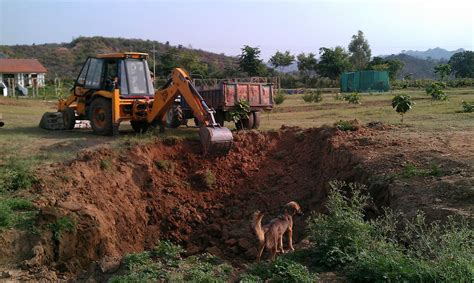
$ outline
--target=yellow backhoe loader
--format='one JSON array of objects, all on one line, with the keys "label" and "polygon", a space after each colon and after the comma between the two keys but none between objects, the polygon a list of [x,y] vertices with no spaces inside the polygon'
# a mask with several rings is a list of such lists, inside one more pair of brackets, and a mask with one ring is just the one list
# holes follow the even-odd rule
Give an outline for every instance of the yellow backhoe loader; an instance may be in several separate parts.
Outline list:
[{"label": "yellow backhoe loader", "polygon": [[194,86],[188,73],[182,69],[176,67],[172,72],[171,77],[163,88],[155,91],[147,62],[148,54],[142,53],[127,52],[123,53],[103,54],[88,58],[82,68],[76,80],[70,96],[66,99],[60,99],[58,103],[58,112],[45,112],[40,123],[40,127],[51,130],[70,130],[74,128],[77,120],[89,120],[94,133],[101,135],[117,135],[120,123],[124,121],[130,121],[132,128],[137,132],[146,132],[151,125],[160,125],[160,131],[164,131],[164,122],[166,113],[180,94],[188,103],[200,125],[199,134],[203,148],[204,154],[225,154],[230,150],[233,139],[230,130],[216,123],[213,113]]}]

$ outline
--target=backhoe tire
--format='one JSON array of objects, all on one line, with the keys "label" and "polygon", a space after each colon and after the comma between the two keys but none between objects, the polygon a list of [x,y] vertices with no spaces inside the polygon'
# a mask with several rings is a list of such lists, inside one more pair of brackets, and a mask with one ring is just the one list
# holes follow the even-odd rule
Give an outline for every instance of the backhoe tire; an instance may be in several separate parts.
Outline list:
[{"label": "backhoe tire", "polygon": [[90,111],[90,120],[91,126],[95,134],[106,136],[109,135],[113,135],[114,131],[113,132],[112,113],[111,100],[101,97],[100,97],[93,100],[91,104]]},{"label": "backhoe tire", "polygon": [[64,126],[66,130],[70,130],[74,129],[76,120],[75,113],[75,112],[72,108],[68,107],[66,107],[62,113],[62,115]]},{"label": "backhoe tire", "polygon": [[132,121],[130,122],[133,129],[136,133],[142,133],[142,134],[147,132],[149,128],[150,125],[145,121]]},{"label": "backhoe tire", "polygon": [[167,111],[166,116],[166,127],[171,128],[176,128],[182,125],[184,117],[183,111],[180,105],[176,104],[175,104]]},{"label": "backhoe tire", "polygon": [[261,117],[261,112],[259,111],[254,111],[256,112],[252,112],[254,120],[253,129],[258,129],[260,125]]}]

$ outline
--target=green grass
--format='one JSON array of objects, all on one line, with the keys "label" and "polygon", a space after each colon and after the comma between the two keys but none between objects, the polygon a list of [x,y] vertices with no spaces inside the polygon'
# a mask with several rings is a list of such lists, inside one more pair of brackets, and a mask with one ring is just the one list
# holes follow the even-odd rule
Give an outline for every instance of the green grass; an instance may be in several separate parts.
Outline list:
[{"label": "green grass", "polygon": [[389,124],[400,125],[400,117],[391,106],[391,100],[397,94],[409,94],[416,103],[412,110],[405,115],[405,124],[417,130],[435,132],[447,129],[461,131],[474,131],[474,113],[460,113],[462,109],[462,101],[474,101],[474,88],[461,88],[459,89],[445,89],[450,100],[441,102],[433,102],[424,90],[400,90],[384,93],[361,93],[362,99],[362,105],[352,105],[344,101],[332,99],[337,94],[323,93],[324,100],[318,104],[308,104],[303,101],[302,95],[288,95],[284,104],[275,106],[274,111],[263,113],[262,117],[261,128],[266,130],[277,129],[282,125],[295,126],[306,128],[333,124],[339,120],[352,120],[356,118],[363,122],[378,121]]},{"label": "green grass", "polygon": [[180,255],[184,250],[179,246],[167,241],[160,241],[153,251],[146,251],[125,256],[124,261],[125,269],[121,275],[115,275],[108,282],[210,282],[228,282],[233,271],[233,268],[212,255],[205,254],[184,258]]}]

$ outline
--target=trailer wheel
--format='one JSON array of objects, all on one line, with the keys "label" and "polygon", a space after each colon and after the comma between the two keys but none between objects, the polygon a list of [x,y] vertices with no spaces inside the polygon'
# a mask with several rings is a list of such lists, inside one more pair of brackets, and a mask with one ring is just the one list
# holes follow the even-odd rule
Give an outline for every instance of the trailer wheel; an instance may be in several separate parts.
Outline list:
[{"label": "trailer wheel", "polygon": [[171,128],[176,128],[180,126],[183,122],[184,114],[183,116],[183,111],[180,105],[174,104],[166,113],[166,127]]},{"label": "trailer wheel", "polygon": [[95,134],[102,135],[113,135],[112,113],[111,100],[101,97],[100,97],[93,100],[91,104],[90,118],[91,126]]},{"label": "trailer wheel", "polygon": [[133,129],[136,133],[146,133],[148,131],[149,125],[146,121],[130,121],[130,123]]},{"label": "trailer wheel", "polygon": [[66,107],[62,113],[64,126],[66,130],[72,130],[75,126],[76,117],[75,116],[75,112],[72,108],[68,107]]},{"label": "trailer wheel", "polygon": [[238,130],[247,129],[252,129],[254,125],[254,116],[252,112],[250,112],[249,114],[248,112],[248,117],[247,119],[243,119],[236,122],[235,125]]},{"label": "trailer wheel", "polygon": [[260,125],[261,112],[259,111],[254,111],[256,112],[252,112],[253,118],[254,120],[253,129],[258,129]]}]

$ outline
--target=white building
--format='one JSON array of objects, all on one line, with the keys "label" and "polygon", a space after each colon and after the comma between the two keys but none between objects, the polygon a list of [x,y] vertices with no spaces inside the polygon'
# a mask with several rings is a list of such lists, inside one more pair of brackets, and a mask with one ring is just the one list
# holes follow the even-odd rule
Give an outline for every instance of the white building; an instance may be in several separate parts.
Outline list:
[{"label": "white building", "polygon": [[6,84],[14,83],[23,87],[32,87],[36,86],[43,87],[45,84],[45,74],[48,70],[36,59],[8,59],[0,58],[0,82],[4,82]]}]

